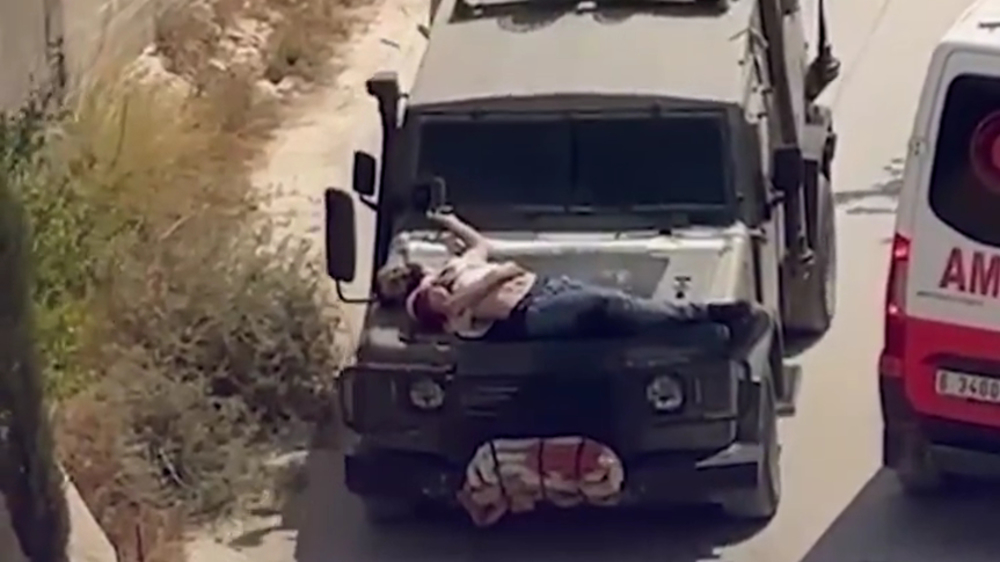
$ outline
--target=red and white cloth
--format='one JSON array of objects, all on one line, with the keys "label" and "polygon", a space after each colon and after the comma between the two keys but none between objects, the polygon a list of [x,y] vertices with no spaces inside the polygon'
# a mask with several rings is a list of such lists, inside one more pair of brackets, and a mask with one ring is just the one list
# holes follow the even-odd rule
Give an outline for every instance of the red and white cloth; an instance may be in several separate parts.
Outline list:
[{"label": "red and white cloth", "polygon": [[607,446],[583,437],[570,437],[519,439],[499,439],[484,443],[478,448],[468,465],[464,484],[458,493],[458,499],[477,525],[487,526],[496,522],[507,513],[521,513],[533,510],[539,502],[544,501],[566,508],[583,504],[596,505],[614,505],[618,501],[624,481],[624,467],[617,454]]}]

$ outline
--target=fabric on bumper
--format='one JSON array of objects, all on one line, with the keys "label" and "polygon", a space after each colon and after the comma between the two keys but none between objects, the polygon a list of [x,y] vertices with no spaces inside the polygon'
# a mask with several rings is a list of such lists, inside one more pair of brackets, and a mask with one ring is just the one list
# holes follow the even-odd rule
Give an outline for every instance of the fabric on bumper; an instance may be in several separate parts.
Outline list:
[{"label": "fabric on bumper", "polygon": [[539,502],[545,501],[564,508],[585,504],[594,505],[614,505],[618,501],[624,480],[624,467],[618,456],[610,448],[595,441],[581,437],[557,437],[559,438],[499,439],[485,443],[478,448],[467,467],[464,485],[458,493],[458,499],[477,526],[487,526],[497,522],[507,513],[521,513],[533,510]]}]

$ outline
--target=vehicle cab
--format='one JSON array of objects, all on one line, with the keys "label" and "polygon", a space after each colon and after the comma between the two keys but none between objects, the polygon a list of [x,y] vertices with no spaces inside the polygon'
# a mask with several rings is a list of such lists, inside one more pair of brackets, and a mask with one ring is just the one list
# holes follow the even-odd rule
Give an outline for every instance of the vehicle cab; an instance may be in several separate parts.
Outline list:
[{"label": "vehicle cab", "polygon": [[915,119],[905,169],[892,246],[885,307],[884,347],[878,365],[884,427],[884,464],[897,472],[906,489],[916,491],[935,489],[952,475],[981,476],[1000,473],[1000,1],[984,0],[969,8],[939,42],[930,60]]}]

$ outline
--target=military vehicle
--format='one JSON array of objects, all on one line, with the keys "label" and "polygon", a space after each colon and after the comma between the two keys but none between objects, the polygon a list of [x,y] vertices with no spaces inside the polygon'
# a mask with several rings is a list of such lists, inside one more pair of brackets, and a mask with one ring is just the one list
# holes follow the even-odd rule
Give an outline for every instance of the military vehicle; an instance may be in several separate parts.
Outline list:
[{"label": "military vehicle", "polygon": [[621,458],[625,474],[621,503],[714,502],[733,518],[766,519],[774,515],[780,496],[778,405],[792,390],[782,365],[786,333],[824,333],[835,311],[835,224],[830,179],[836,141],[831,112],[816,99],[839,72],[827,38],[823,1],[818,4],[818,45],[810,56],[799,0],[442,0],[434,10],[427,48],[411,89],[404,94],[395,75],[381,72],[367,82],[367,92],[378,101],[383,140],[380,154],[354,153],[353,191],[330,188],[326,194],[328,275],[340,285],[356,279],[355,201],[376,212],[373,266],[404,259],[435,268],[449,253],[424,211],[443,202],[489,237],[495,253],[543,274],[568,276],[675,303],[753,301],[753,313],[725,337],[681,338],[649,337],[492,342],[421,333],[401,310],[368,306],[354,363],[339,378],[340,409],[352,441],[345,457],[346,487],[361,498],[373,522],[405,516],[424,503],[454,504],[470,458],[482,443],[500,437],[582,435],[608,445]]}]

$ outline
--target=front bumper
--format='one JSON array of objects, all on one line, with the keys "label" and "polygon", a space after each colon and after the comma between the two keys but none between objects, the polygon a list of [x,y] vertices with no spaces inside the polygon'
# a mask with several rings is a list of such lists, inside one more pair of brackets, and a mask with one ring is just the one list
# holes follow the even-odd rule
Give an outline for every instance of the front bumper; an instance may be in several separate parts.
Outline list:
[{"label": "front bumper", "polygon": [[[758,445],[735,443],[720,451],[701,455],[651,454],[625,463],[625,481],[621,504],[626,505],[651,505],[673,503],[697,503],[716,500],[727,492],[756,487],[764,450]],[[438,456],[387,450],[367,450],[363,447],[356,447],[345,454],[345,479],[348,490],[360,496],[399,499],[414,503],[426,502],[439,504],[454,505],[456,496],[464,480],[464,466],[450,463]]]},{"label": "front bumper", "polygon": [[[704,363],[691,362],[667,366],[654,366],[618,373],[596,366],[568,366],[565,372],[530,373],[517,375],[468,373],[392,372],[363,368],[346,370],[341,377],[341,398],[345,424],[373,448],[437,456],[450,463],[464,465],[479,445],[493,438],[546,437],[582,435],[609,446],[623,459],[636,458],[648,453],[721,450],[737,440],[744,373],[727,362],[717,360]],[[646,398],[646,390],[652,378],[668,373],[683,386],[685,401],[677,411],[657,412]],[[447,392],[442,406],[431,410],[421,410],[410,403],[409,390],[413,380],[432,378]]]},{"label": "front bumper", "polygon": [[[340,378],[343,419],[357,441],[345,456],[347,488],[361,496],[452,502],[464,479],[464,470],[478,446],[492,439],[583,436],[607,446],[623,461],[625,476],[623,503],[713,501],[729,491],[756,487],[764,454],[755,437],[759,426],[759,377],[768,376],[773,321],[766,313],[754,316],[731,346],[667,346],[661,338],[648,341],[574,341],[502,344],[469,342],[456,345],[449,357],[433,366],[379,365],[367,362],[345,371]],[[685,399],[681,408],[670,412],[656,411],[646,394],[651,379],[671,375],[683,388]],[[408,397],[413,380],[422,378],[437,381],[446,392],[442,405],[432,410],[418,410]]]},{"label": "front bumper", "polygon": [[[487,342],[454,342],[432,360],[382,363],[359,357],[358,365],[344,370],[338,380],[344,425],[382,448],[440,455],[453,462],[464,462],[482,442],[498,437],[547,437],[563,435],[583,435],[612,447],[623,459],[647,453],[686,450],[721,450],[737,440],[739,418],[746,410],[744,391],[769,369],[774,321],[762,312],[751,317],[730,346],[695,336],[697,325],[683,328],[688,344],[655,337],[626,340],[585,340],[501,343]],[[647,395],[652,380],[669,375],[683,389],[684,403],[675,411],[656,411]],[[431,409],[420,409],[411,401],[411,389],[420,382],[431,381],[443,390],[443,402]]]},{"label": "front bumper", "polygon": [[906,456],[915,448],[924,451],[934,465],[944,473],[977,478],[1000,480],[1000,430],[993,428],[922,415],[914,410],[906,397],[903,378],[880,377],[880,395],[884,425],[883,452],[883,465],[889,468],[896,468],[906,461]]}]

